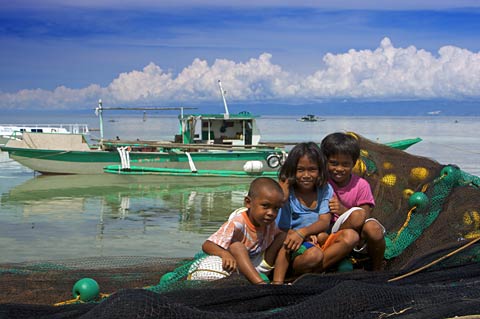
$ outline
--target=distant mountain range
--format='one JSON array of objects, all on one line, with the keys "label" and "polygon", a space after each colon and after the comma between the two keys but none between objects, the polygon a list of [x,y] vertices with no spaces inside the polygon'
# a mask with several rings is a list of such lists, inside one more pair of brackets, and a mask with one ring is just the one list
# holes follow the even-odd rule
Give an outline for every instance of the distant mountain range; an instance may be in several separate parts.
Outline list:
[{"label": "distant mountain range", "polygon": [[[294,104],[281,102],[253,102],[232,101],[228,103],[229,110],[231,114],[247,111],[253,114],[258,115],[299,116],[308,114],[312,114],[319,117],[326,116],[480,116],[480,101],[463,101],[430,100],[426,101],[408,101],[382,102],[376,101],[372,102],[358,101],[338,101],[303,103]],[[3,115],[7,114],[20,115],[24,113],[30,115],[38,113],[42,114],[46,112],[50,113],[67,114],[86,114],[93,113],[93,107],[88,109],[83,108],[67,110],[65,109],[33,109],[29,110],[21,109],[6,109],[2,111]],[[224,107],[222,103],[216,101],[214,102],[198,104],[192,103],[162,103],[162,106],[177,106],[182,105],[188,107],[197,107],[197,110],[189,110],[185,113],[224,113]],[[161,111],[161,115],[178,115],[178,111]],[[147,107],[156,105],[142,105]]]}]

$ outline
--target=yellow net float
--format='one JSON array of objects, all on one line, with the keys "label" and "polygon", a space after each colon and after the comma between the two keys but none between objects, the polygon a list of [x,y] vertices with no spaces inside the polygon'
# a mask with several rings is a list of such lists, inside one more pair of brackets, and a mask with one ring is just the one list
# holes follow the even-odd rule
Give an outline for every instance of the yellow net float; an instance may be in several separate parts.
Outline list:
[{"label": "yellow net float", "polygon": [[414,180],[415,181],[422,181],[429,177],[429,170],[424,167],[415,167],[411,169],[410,174],[410,178]]},{"label": "yellow net float", "polygon": [[384,162],[383,164],[383,168],[387,170],[393,169],[394,165],[390,162],[386,161],[388,162]]},{"label": "yellow net float", "polygon": [[385,185],[391,187],[392,187],[396,184],[397,178],[398,177],[394,174],[386,174],[381,178],[381,182]]},{"label": "yellow net float", "polygon": [[474,229],[473,230],[465,234],[463,237],[467,239],[475,239],[479,237],[480,237],[480,213],[474,210],[469,212],[468,211],[464,213],[463,220],[464,224],[469,226]]},{"label": "yellow net float", "polygon": [[473,211],[469,212],[465,212],[463,217],[463,221],[465,225],[471,225],[473,224],[480,225],[480,214],[476,211]]},{"label": "yellow net float", "polygon": [[404,198],[405,199],[409,199],[410,197],[414,192],[412,189],[404,189],[402,192],[402,194]]},{"label": "yellow net float", "polygon": [[354,174],[361,176],[366,172],[366,166],[362,159],[358,159],[353,169],[352,170]]},{"label": "yellow net float", "polygon": [[464,234],[464,238],[469,239],[475,239],[479,237],[480,237],[480,230],[478,230],[470,232],[465,235]]},{"label": "yellow net float", "polygon": [[358,140],[358,137],[355,133],[351,132],[347,132],[345,133],[354,137],[354,138]]}]

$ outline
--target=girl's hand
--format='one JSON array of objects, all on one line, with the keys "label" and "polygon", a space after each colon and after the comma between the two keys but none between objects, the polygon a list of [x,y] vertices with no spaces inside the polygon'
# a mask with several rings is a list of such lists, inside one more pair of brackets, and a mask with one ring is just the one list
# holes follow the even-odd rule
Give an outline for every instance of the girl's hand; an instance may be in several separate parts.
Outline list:
[{"label": "girl's hand", "polygon": [[300,247],[304,240],[304,238],[300,232],[299,234],[299,230],[295,231],[295,230],[290,229],[284,242],[284,246],[287,251],[288,252],[292,252],[296,251]]},{"label": "girl's hand", "polygon": [[236,270],[237,266],[236,260],[235,259],[232,255],[228,253],[229,254],[224,254],[222,257],[222,265],[223,269],[229,272]]},{"label": "girl's hand", "polygon": [[288,178],[280,178],[279,183],[283,191],[284,195],[283,202],[287,201],[289,196],[289,191],[290,183]]}]

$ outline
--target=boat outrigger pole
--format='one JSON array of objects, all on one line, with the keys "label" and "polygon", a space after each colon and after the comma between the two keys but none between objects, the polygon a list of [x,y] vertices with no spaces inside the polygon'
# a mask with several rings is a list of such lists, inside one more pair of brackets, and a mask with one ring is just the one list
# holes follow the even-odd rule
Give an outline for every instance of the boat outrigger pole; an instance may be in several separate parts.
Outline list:
[{"label": "boat outrigger pole", "polygon": [[195,107],[110,107],[104,108],[102,104],[102,100],[100,99],[99,98],[98,105],[95,109],[95,114],[99,117],[100,133],[100,138],[101,142],[102,142],[104,138],[103,121],[103,111],[106,110],[140,110],[146,112],[144,111],[173,110],[179,110],[181,114],[181,118],[183,119],[184,114],[184,110],[189,109],[198,109]]},{"label": "boat outrigger pole", "polygon": [[225,118],[229,118],[229,112],[225,96],[226,91],[224,91],[220,80],[218,80],[218,83],[221,94],[223,100],[225,111]]}]

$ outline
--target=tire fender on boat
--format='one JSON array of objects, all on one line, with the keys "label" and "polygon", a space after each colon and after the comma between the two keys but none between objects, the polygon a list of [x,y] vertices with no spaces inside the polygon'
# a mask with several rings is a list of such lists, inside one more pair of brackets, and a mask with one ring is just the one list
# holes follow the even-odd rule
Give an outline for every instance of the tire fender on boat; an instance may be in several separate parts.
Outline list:
[{"label": "tire fender on boat", "polygon": [[274,154],[270,154],[267,158],[266,160],[267,164],[270,168],[277,168],[281,163],[281,159],[278,155]]}]

